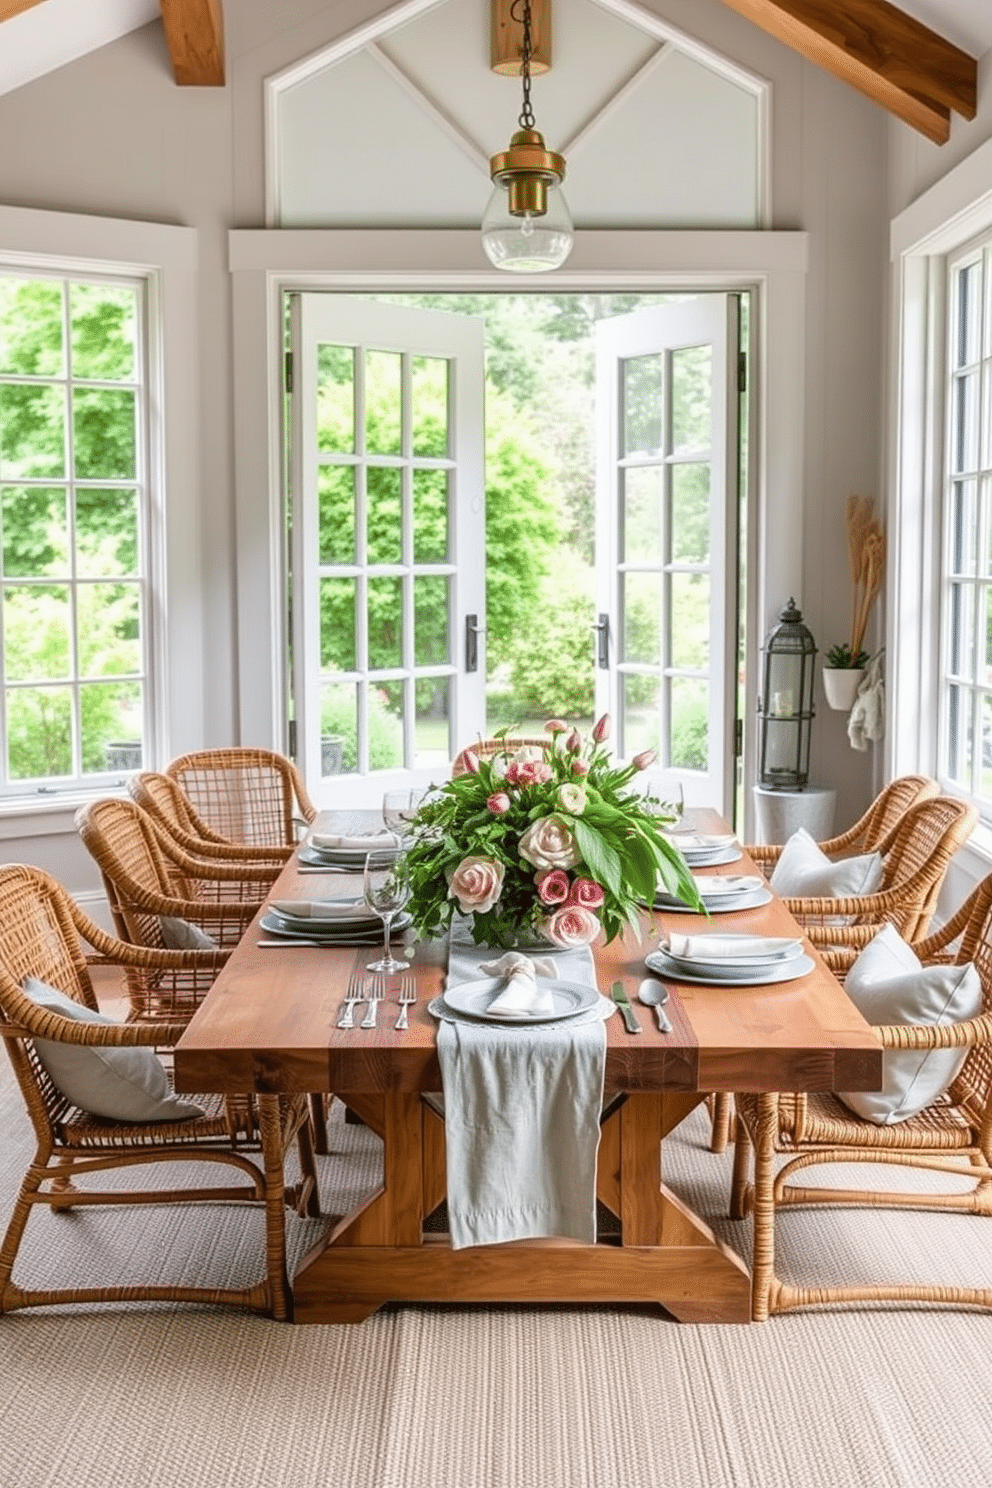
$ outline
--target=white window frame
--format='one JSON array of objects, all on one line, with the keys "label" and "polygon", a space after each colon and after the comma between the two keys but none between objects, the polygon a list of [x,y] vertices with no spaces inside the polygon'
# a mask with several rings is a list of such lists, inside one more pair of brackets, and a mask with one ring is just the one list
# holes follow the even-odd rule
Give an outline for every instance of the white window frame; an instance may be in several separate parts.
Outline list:
[{"label": "white window frame", "polygon": [[[203,729],[203,578],[200,551],[198,345],[196,294],[198,235],[195,230],[160,224],[0,206],[0,268],[65,274],[121,275],[142,281],[146,309],[148,430],[147,458],[148,498],[148,705],[151,727],[145,750],[146,768],[162,764],[174,753],[200,745]],[[23,836],[26,831],[60,832],[73,829],[73,815],[80,802],[107,788],[105,778],[90,790],[74,781],[71,788],[6,796],[0,803],[0,839]],[[40,818],[35,829],[25,819]]]},{"label": "white window frame", "polygon": [[[885,778],[918,771],[938,776],[942,706],[942,638],[940,630],[943,557],[943,501],[946,449],[947,314],[948,265],[973,241],[992,233],[992,141],[987,141],[891,221],[890,234],[892,328],[888,458],[886,665],[889,716],[883,757]],[[978,826],[962,856],[962,871],[976,878],[992,864],[992,817]],[[962,794],[952,781],[941,780],[947,791]]]},{"label": "white window frame", "polygon": [[[229,266],[232,275],[240,736],[271,748],[286,750],[287,654],[285,584],[283,393],[283,294],[309,288],[389,292],[428,290],[498,292],[508,290],[507,275],[485,268],[478,232],[415,230],[242,229],[229,232]],[[757,678],[760,643],[787,594],[796,594],[796,555],[803,552],[803,511],[794,494],[805,486],[806,278],[808,243],[805,232],[637,231],[590,230],[579,233],[567,266],[552,276],[514,276],[513,290],[600,291],[749,290],[755,326],[749,447],[756,476],[749,505],[746,675]],[[754,780],[755,687],[746,699],[744,779]],[[753,798],[746,792],[744,833],[753,839]]]}]

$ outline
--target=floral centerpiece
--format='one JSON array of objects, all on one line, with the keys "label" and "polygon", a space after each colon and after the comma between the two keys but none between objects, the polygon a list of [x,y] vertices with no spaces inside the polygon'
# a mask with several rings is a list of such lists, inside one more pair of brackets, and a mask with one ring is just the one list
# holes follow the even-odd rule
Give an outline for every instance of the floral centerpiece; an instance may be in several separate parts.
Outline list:
[{"label": "floral centerpiece", "polygon": [[433,791],[419,807],[405,861],[410,887],[409,908],[417,934],[435,937],[449,926],[456,909],[468,918],[474,942],[499,947],[550,944],[563,947],[591,944],[601,934],[610,942],[628,925],[637,933],[639,909],[653,903],[659,884],[694,908],[703,909],[685,859],[663,831],[672,820],[660,802],[629,789],[633,778],[655,760],[654,750],[638,755],[629,766],[616,766],[606,746],[611,722],[605,714],[586,737],[559,719],[547,722],[548,745],[516,747],[503,736],[506,749],[486,758],[467,750],[463,757],[467,770]]}]

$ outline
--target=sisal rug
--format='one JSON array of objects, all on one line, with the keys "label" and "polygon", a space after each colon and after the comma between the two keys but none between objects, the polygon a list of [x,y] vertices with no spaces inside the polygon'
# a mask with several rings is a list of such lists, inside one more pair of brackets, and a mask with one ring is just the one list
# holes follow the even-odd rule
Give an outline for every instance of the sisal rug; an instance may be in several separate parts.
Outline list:
[{"label": "sisal rug", "polygon": [[[4,1488],[515,1488],[952,1488],[986,1488],[992,1477],[988,1406],[992,1385],[992,1317],[962,1311],[882,1307],[797,1313],[752,1326],[684,1326],[649,1308],[391,1307],[358,1327],[295,1327],[208,1307],[131,1305],[20,1312],[0,1319],[0,1485]],[[184,1211],[152,1208],[33,1215],[17,1272],[22,1279],[93,1281],[122,1275],[229,1279],[256,1274],[261,1247],[261,1216],[214,1204]],[[796,1280],[855,1273],[868,1279],[937,1266],[948,1280],[986,1278],[992,1263],[992,1223],[965,1216],[796,1211],[779,1226],[783,1273]],[[731,1158],[709,1153],[706,1116],[699,1111],[666,1146],[666,1178],[745,1256],[750,1226],[725,1220]],[[375,1184],[379,1144],[366,1129],[345,1124],[335,1105],[330,1155],[319,1160],[324,1208],[339,1213]],[[31,1133],[6,1061],[0,1056],[0,1213],[5,1226],[12,1195],[31,1151]],[[288,1218],[292,1264],[321,1232],[324,1222]]]}]

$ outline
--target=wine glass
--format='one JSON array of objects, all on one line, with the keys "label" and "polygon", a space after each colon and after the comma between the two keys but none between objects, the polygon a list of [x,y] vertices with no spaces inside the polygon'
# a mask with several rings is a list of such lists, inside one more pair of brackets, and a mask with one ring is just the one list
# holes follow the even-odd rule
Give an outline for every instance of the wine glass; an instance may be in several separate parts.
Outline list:
[{"label": "wine glass", "polygon": [[665,776],[655,776],[648,779],[647,802],[648,808],[653,815],[666,818],[666,825],[677,828],[682,822],[684,810],[684,789],[680,780]]},{"label": "wine glass", "polygon": [[384,927],[384,954],[382,958],[368,965],[366,970],[388,974],[408,969],[409,962],[393,958],[390,947],[390,929],[393,918],[407,903],[409,896],[409,885],[404,869],[402,857],[395,851],[370,852],[366,858],[364,878],[364,895],[367,906],[382,919]]},{"label": "wine glass", "polygon": [[383,796],[382,814],[385,825],[401,843],[412,836],[415,826],[417,811],[425,793],[418,789],[400,789],[386,791]]}]

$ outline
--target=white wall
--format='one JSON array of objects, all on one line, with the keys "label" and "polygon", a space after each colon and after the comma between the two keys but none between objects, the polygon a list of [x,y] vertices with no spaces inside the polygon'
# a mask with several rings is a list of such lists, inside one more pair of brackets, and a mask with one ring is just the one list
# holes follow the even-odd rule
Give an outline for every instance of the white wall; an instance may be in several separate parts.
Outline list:
[{"label": "white wall", "polygon": [[[226,7],[227,85],[223,90],[176,88],[158,22],[0,99],[0,203],[182,223],[200,231],[201,384],[204,390],[200,462],[200,503],[208,608],[203,640],[205,746],[237,741],[239,688],[257,686],[270,665],[265,654],[255,657],[256,675],[237,676],[231,328],[225,230],[265,225],[263,80],[388,8],[378,0],[279,0],[240,0]],[[822,649],[846,636],[850,598],[842,521],[847,494],[879,492],[887,213],[887,121],[882,112],[713,0],[652,0],[648,8],[772,82],[771,187],[772,227],[803,229],[810,234],[807,323],[805,483],[794,495],[806,512],[806,550],[795,559],[795,594]],[[842,716],[828,713],[821,696],[814,732],[814,780],[839,787],[838,825],[853,819],[873,793],[871,757],[853,753],[847,745]],[[438,91],[458,57],[438,56]],[[376,225],[376,185],[369,181],[368,226]],[[769,409],[769,460],[774,461],[775,409]]]}]

